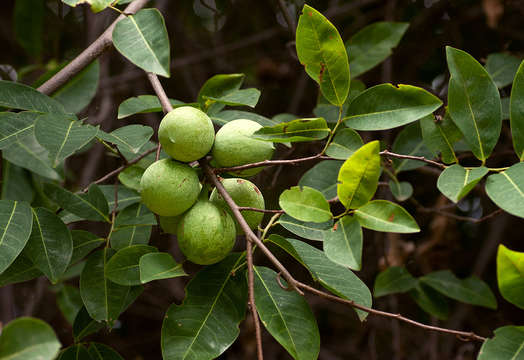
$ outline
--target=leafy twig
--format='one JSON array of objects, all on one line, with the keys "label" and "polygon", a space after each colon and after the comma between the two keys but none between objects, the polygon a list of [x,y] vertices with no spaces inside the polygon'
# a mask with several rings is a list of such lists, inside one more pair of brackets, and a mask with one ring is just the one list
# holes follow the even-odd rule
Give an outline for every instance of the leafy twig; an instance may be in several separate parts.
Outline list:
[{"label": "leafy twig", "polygon": [[442,169],[446,169],[447,166],[441,163],[426,158],[422,156],[415,156],[399,154],[391,152],[388,150],[384,150],[380,152],[380,155],[396,158],[421,161],[434,166],[438,167]]}]

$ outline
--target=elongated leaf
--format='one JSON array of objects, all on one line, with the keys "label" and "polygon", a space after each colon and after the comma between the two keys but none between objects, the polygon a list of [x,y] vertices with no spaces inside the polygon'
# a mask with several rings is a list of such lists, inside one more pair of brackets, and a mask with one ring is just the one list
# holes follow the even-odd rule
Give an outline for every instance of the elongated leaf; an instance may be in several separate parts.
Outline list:
[{"label": "elongated leaf", "polygon": [[473,276],[465,279],[458,279],[450,270],[443,270],[430,273],[420,278],[422,282],[436,290],[442,294],[453,299],[470,304],[477,305],[493,309],[497,309],[497,302],[494,295],[487,284],[478,278]]},{"label": "elongated leaf", "polygon": [[500,243],[498,250],[497,259],[497,277],[499,290],[503,298],[524,310],[524,253],[510,250]]},{"label": "elongated leaf", "polygon": [[513,79],[521,61],[519,58],[506,53],[493,53],[488,55],[485,67],[487,71],[490,75],[494,82],[498,88],[502,88],[512,83]]},{"label": "elongated leaf", "polygon": [[296,48],[299,60],[303,64],[308,75],[319,84],[321,92],[328,101],[335,105],[340,106],[344,103],[348,95],[350,86],[350,74],[347,53],[339,33],[335,27],[320,13],[308,5],[304,5],[298,24],[296,31]]},{"label": "elongated leaf", "polygon": [[130,287],[116,284],[110,281],[105,274],[107,263],[114,254],[114,249],[105,248],[90,255],[80,277],[80,290],[83,301],[89,314],[94,320],[111,322],[116,319],[135,298],[143,291],[141,286]]},{"label": "elongated leaf", "polygon": [[346,160],[357,150],[364,144],[359,134],[355,131],[349,128],[345,128],[337,132],[333,140],[330,144],[326,150],[326,155],[330,156],[330,157],[342,160]]},{"label": "elongated leaf", "polygon": [[380,166],[379,141],[373,141],[364,145],[346,160],[340,169],[338,176],[337,194],[340,202],[348,209],[352,209],[357,208],[367,203],[373,196],[376,191],[380,174]]},{"label": "elongated leaf", "polygon": [[31,209],[28,203],[8,200],[0,200],[0,274],[6,270],[15,260],[25,246],[31,234],[32,220],[32,214]]},{"label": "elongated leaf", "polygon": [[65,113],[64,107],[57,101],[41,93],[35,89],[23,84],[8,81],[0,80],[0,106],[8,108],[34,111],[44,113]]},{"label": "elongated leaf", "polygon": [[488,197],[497,205],[504,210],[513,215],[524,218],[524,208],[522,205],[524,198],[524,162],[515,164],[505,171],[498,174],[491,175],[487,178],[485,187]]},{"label": "elongated leaf", "polygon": [[24,201],[31,203],[33,200],[35,194],[29,173],[26,170],[7,161],[2,161],[2,171],[1,200],[13,200]]},{"label": "elongated leaf", "polygon": [[322,223],[330,220],[332,217],[329,204],[322,194],[319,191],[309,187],[304,187],[296,186],[281,193],[279,200],[280,207],[289,215],[299,220],[305,221]]},{"label": "elongated leaf", "polygon": [[373,293],[375,297],[379,297],[391,294],[399,293],[403,293],[411,290],[417,286],[418,282],[404,267],[398,266],[392,266],[383,271],[377,276],[375,280]]},{"label": "elongated leaf", "polygon": [[269,127],[264,127],[256,131],[252,136],[254,138],[274,142],[303,142],[307,141],[320,140],[328,136],[330,131],[324,118],[309,118],[307,119],[298,119],[288,122],[282,123]]},{"label": "elongated leaf", "polygon": [[409,291],[409,294],[419,307],[429,314],[441,320],[446,320],[449,316],[450,309],[449,308],[449,302],[446,297],[441,294],[430,287],[426,285],[422,282],[418,281],[416,287]]},{"label": "elongated leaf", "polygon": [[141,283],[146,283],[155,280],[171,278],[182,276],[187,276],[181,264],[177,264],[170,253],[154,252],[143,255],[139,260],[140,278]]},{"label": "elongated leaf", "polygon": [[[419,122],[407,125],[396,137],[392,147],[393,152],[405,155],[416,156],[422,156],[426,158],[432,158],[432,154],[425,144],[422,137]],[[404,171],[412,170],[427,165],[423,162],[414,160],[402,159],[393,159],[393,165],[397,173]]]},{"label": "elongated leaf", "polygon": [[320,348],[320,337],[317,323],[315,318],[305,299],[296,292],[288,291],[281,288],[277,282],[276,278],[277,274],[273,270],[263,267],[254,267],[255,280],[254,284],[254,288],[256,308],[262,322],[268,331],[288,352],[294,359],[299,360],[317,359]]},{"label": "elongated leaf", "polygon": [[258,102],[261,93],[258,89],[254,88],[250,88],[246,89],[239,89],[228,93],[224,95],[219,97],[207,96],[203,96],[204,99],[211,102],[215,102],[226,105],[235,106],[248,106],[254,108]]},{"label": "elongated leaf", "polygon": [[416,222],[413,218],[404,208],[397,204],[386,200],[374,200],[355,210],[355,216],[361,225],[362,227],[377,231],[400,233],[413,233],[421,231]]},{"label": "elongated leaf", "polygon": [[496,86],[485,69],[475,59],[465,52],[448,46],[446,51],[448,66],[451,76],[449,83],[448,97],[449,111],[452,119],[463,134],[466,142],[474,154],[479,160],[484,161],[489,157],[499,137],[502,125],[500,96]]},{"label": "elongated leaf", "polygon": [[151,137],[153,133],[153,129],[151,127],[142,125],[130,125],[122,127],[115,130],[110,133],[104,133],[100,131],[97,136],[103,140],[107,141],[125,149],[132,152],[132,153],[137,154],[142,146],[148,142]]},{"label": "elongated leaf", "polygon": [[81,259],[103,243],[105,242],[105,239],[87,231],[81,230],[72,230],[71,235],[73,243],[73,250],[70,263],[73,264]]},{"label": "elongated leaf", "polygon": [[73,244],[70,231],[60,218],[51,211],[44,208],[37,208],[32,210],[33,214],[33,220],[32,231],[24,251],[37,267],[53,284],[57,282],[60,277],[65,271],[70,262],[73,249]]},{"label": "elongated leaf", "polygon": [[334,199],[337,195],[337,176],[343,163],[344,162],[338,161],[326,160],[318,163],[306,172],[299,181],[299,186],[307,186],[315,189],[321,192],[326,199]]},{"label": "elongated leaf", "polygon": [[469,169],[464,168],[458,164],[454,164],[443,171],[438,178],[437,187],[447,198],[456,203],[469,193],[475,186],[489,171],[486,167],[482,167]]},{"label": "elongated leaf", "polygon": [[232,276],[232,270],[243,261],[243,255],[234,252],[219,263],[205,268],[196,275],[186,287],[186,296],[182,305],[173,304],[167,311],[162,328],[162,354],[164,360],[184,359],[189,360],[211,360],[223,353],[235,340],[239,333],[239,323],[244,319],[247,301],[247,288],[245,279],[240,272]]},{"label": "elongated leaf", "polygon": [[68,285],[63,285],[58,293],[56,298],[58,306],[63,315],[72,326],[76,317],[78,313],[83,306],[82,300],[79,289],[76,287]]},{"label": "elongated leaf", "polygon": [[413,188],[411,184],[408,182],[399,182],[391,180],[388,183],[390,189],[392,193],[396,200],[400,201],[404,201],[408,199],[412,196],[413,192]]},{"label": "elongated leaf", "polygon": [[454,149],[454,145],[462,136],[460,131],[453,122],[448,111],[441,121],[437,121],[432,114],[429,115],[419,120],[423,139],[426,146],[436,157],[440,152],[442,159],[442,161],[447,164],[455,162],[458,162]]},{"label": "elongated leaf", "polygon": [[139,261],[142,256],[149,253],[157,252],[157,249],[153,247],[145,245],[133,245],[120,250],[107,262],[105,270],[106,277],[110,280],[121,285],[141,285]]},{"label": "elongated leaf", "polygon": [[157,224],[153,213],[144,205],[141,203],[130,205],[120,212],[115,220],[115,228],[110,237],[111,245],[115,250],[119,250],[129,246],[148,243],[150,238],[152,226]]},{"label": "elongated leaf", "polygon": [[[263,126],[273,126],[279,123],[273,120],[255,113],[237,110],[225,110],[219,112],[215,114],[209,114],[213,122],[221,126],[228,122],[238,119],[245,119],[252,120],[258,123]],[[213,106],[218,105],[224,105],[215,103]]]},{"label": "elongated leaf", "polygon": [[409,23],[381,22],[377,22],[367,26],[352,36],[350,40],[346,42],[346,47],[349,57],[351,76],[355,78],[379,64],[392,54],[392,49],[397,46],[409,26]]},{"label": "elongated leaf", "polygon": [[[157,96],[151,95],[140,95],[140,96],[128,98],[119,105],[118,112],[118,119],[122,119],[133,115],[142,113],[161,112],[162,108]],[[169,99],[171,104],[174,108],[187,105],[179,100]]]},{"label": "elongated leaf", "polygon": [[73,325],[73,336],[76,342],[80,341],[84,337],[96,332],[104,327],[104,324],[91,318],[85,306],[83,306],[78,312],[74,320]]},{"label": "elongated leaf", "polygon": [[521,162],[524,161],[524,60],[519,67],[514,79],[510,99],[510,123],[514,149]]},{"label": "elongated leaf", "polygon": [[95,137],[98,132],[98,128],[87,124],[82,124],[81,122],[72,120],[70,117],[53,115],[48,114],[39,117],[35,124],[34,130],[37,141],[48,150],[52,165],[54,167],[58,166],[64,159],[83,147],[91,141]]},{"label": "elongated leaf", "polygon": [[489,339],[485,340],[478,355],[477,360],[524,360],[524,354],[523,350],[524,346],[524,326],[505,326],[499,328],[494,331],[494,337]]},{"label": "elongated leaf", "polygon": [[[435,96],[421,88],[409,85],[399,84],[397,88],[391,84],[380,84],[366,90],[359,95],[351,103],[347,111],[347,115],[344,119],[344,123],[349,127],[358,130],[384,130],[393,128],[410,123],[430,114],[441,106],[442,102]],[[381,98],[381,102],[376,100]]]},{"label": "elongated leaf", "polygon": [[296,219],[286,214],[284,214],[278,218],[278,223],[282,226],[287,230],[299,236],[310,240],[314,240],[323,241],[325,238],[326,230],[330,229],[333,225],[333,220],[328,221],[323,223],[309,222],[304,222]]},{"label": "elongated leaf", "polygon": [[31,134],[34,128],[34,124],[40,115],[39,113],[33,112],[25,112],[14,113],[12,112],[0,112],[0,149],[6,149],[12,144],[16,143],[18,137],[22,138]]},{"label": "elongated leaf", "polygon": [[27,281],[43,275],[41,271],[37,269],[37,268],[28,257],[21,253],[9,267],[3,271],[0,275],[0,286],[4,286],[10,284]]},{"label": "elongated leaf", "polygon": [[224,108],[225,104],[220,102],[208,101],[209,98],[221,98],[239,89],[243,82],[245,77],[245,74],[218,74],[208,79],[201,88],[198,95],[197,100],[201,108],[211,115],[216,114]]},{"label": "elongated leaf", "polygon": [[0,337],[0,360],[53,360],[58,353],[61,345],[50,325],[39,319],[27,317],[20,317],[7,324],[2,330]]},{"label": "elongated leaf", "polygon": [[124,360],[115,350],[106,345],[98,343],[91,343],[88,349],[89,354],[92,360]]},{"label": "elongated leaf", "polygon": [[354,270],[361,270],[362,245],[363,246],[362,230],[357,220],[351,216],[344,216],[335,224],[331,230],[327,230],[324,237],[323,248],[326,255],[329,259],[336,263]]},{"label": "elongated leaf", "polygon": [[[310,271],[311,276],[330,292],[345,299],[352,300],[361,305],[371,307],[372,302],[371,293],[367,287],[352,271],[347,268],[337,264],[328,259],[324,252],[304,242],[293,239],[285,239],[279,235],[271,234],[269,240],[286,251]],[[367,312],[360,310],[354,309],[362,322],[367,316]]]},{"label": "elongated leaf", "polygon": [[170,46],[166,27],[162,15],[157,9],[151,8],[139,10],[135,15],[130,15],[118,22],[113,31],[112,37],[114,45],[119,52],[134,64],[146,71],[167,77],[170,77]]},{"label": "elongated leaf", "polygon": [[74,345],[67,348],[60,352],[60,354],[57,360],[92,360],[87,350],[82,344],[77,344],[79,345]]}]

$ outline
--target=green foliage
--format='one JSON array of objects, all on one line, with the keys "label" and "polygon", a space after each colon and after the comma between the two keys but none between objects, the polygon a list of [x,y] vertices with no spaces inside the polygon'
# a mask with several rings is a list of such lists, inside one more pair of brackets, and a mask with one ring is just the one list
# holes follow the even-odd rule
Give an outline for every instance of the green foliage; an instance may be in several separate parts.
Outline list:
[{"label": "green foliage", "polygon": [[510,250],[503,245],[499,245],[497,257],[497,277],[499,290],[504,299],[521,308],[524,308],[524,298],[522,290],[524,287],[524,253]]},{"label": "green foliage", "polygon": [[502,209],[516,216],[524,217],[524,209],[522,206],[522,201],[524,198],[524,163],[516,163],[508,169],[500,173],[491,175],[486,179],[486,192],[490,199]]},{"label": "green foliage", "polygon": [[340,161],[325,160],[318,163],[306,172],[301,178],[298,185],[303,187],[307,186],[320,191],[326,199],[334,199],[337,195],[337,177],[343,163]]},{"label": "green foliage", "polygon": [[373,200],[355,210],[355,216],[361,225],[362,227],[377,231],[400,233],[410,233],[419,232],[420,230],[416,222],[413,218],[404,208],[397,204],[384,200]]},{"label": "green foliage", "polygon": [[494,337],[485,341],[480,350],[477,360],[489,360],[493,359],[502,360],[522,360],[523,358],[522,348],[524,345],[524,327],[520,326],[506,326],[498,328],[494,331],[495,335]]},{"label": "green foliage", "polygon": [[[408,125],[402,129],[400,133],[396,137],[392,147],[393,152],[400,154],[412,156],[420,156],[428,158],[432,158],[432,155],[428,148],[426,147],[422,137],[419,123],[417,122]],[[425,165],[423,162],[414,160],[402,159],[393,159],[393,167],[396,173],[403,171],[407,171],[415,169]]]},{"label": "green foliage", "polygon": [[519,58],[506,53],[494,53],[488,55],[485,67],[487,71],[490,75],[494,82],[498,88],[503,88],[513,82],[513,79],[521,61]]},{"label": "green foliage", "polygon": [[354,130],[349,128],[344,128],[336,133],[332,141],[326,150],[326,155],[336,159],[345,160],[349,157],[362,146],[364,145],[362,139],[358,133]]},{"label": "green foliage", "polygon": [[323,249],[327,257],[334,262],[354,270],[361,270],[361,260],[363,243],[362,230],[357,220],[351,216],[345,216],[338,221],[336,223],[331,230],[325,231],[323,246]]},{"label": "green foliage", "polygon": [[140,268],[139,263],[142,256],[151,253],[157,252],[157,249],[153,247],[145,245],[133,245],[121,249],[113,256],[110,259],[107,263],[105,269],[105,274],[107,278],[117,284],[130,286],[133,285],[140,285],[141,283]]},{"label": "green foliage", "polygon": [[187,276],[181,264],[177,264],[173,258],[169,253],[155,252],[148,253],[140,257],[139,263],[140,277],[140,283],[146,283],[155,280],[171,278],[182,276]]},{"label": "green foliage", "polygon": [[[162,108],[159,100],[157,96],[151,95],[140,95],[140,96],[128,98],[119,105],[118,112],[118,119],[122,119],[133,115],[138,114],[157,112],[161,112]],[[187,105],[179,100],[169,99],[171,104],[174,108]]]},{"label": "green foliage", "polygon": [[324,118],[312,118],[310,119],[298,119],[282,123],[268,127],[264,127],[256,131],[252,136],[254,138],[267,141],[287,143],[288,142],[300,142],[316,140],[321,140],[329,135],[330,131]]},{"label": "green foliage", "polygon": [[0,273],[6,270],[13,262],[24,248],[30,237],[32,225],[32,214],[30,206],[24,202],[8,200],[0,200],[0,231],[2,235],[0,238]]},{"label": "green foliage", "polygon": [[457,162],[459,162],[455,154],[454,145],[462,136],[460,131],[451,119],[448,110],[445,115],[441,120],[438,120],[431,114],[420,119],[420,124],[423,140],[428,149],[435,155],[440,154],[443,162],[447,164]]},{"label": "green foliage", "polygon": [[304,186],[305,187],[296,186],[286,190],[280,195],[279,204],[284,211],[289,215],[301,221],[322,223],[330,220],[332,216],[330,209],[329,204],[321,193],[317,190]]},{"label": "green foliage", "polygon": [[524,160],[524,60],[520,65],[514,79],[511,92],[510,105],[510,121],[514,149],[521,162]]},{"label": "green foliage", "polygon": [[379,297],[391,294],[407,292],[413,289],[417,286],[418,282],[404,267],[398,266],[392,266],[383,271],[377,276],[375,280],[373,293],[375,297]]},{"label": "green foliage", "polygon": [[438,178],[437,187],[447,198],[456,203],[469,193],[475,186],[489,171],[486,167],[472,168],[465,168],[457,164],[454,164],[443,171]]}]

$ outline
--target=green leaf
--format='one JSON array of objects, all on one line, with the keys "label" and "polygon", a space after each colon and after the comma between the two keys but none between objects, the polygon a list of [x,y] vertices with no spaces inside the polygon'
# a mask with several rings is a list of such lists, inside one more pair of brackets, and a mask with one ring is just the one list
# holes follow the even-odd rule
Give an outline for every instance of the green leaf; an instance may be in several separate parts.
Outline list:
[{"label": "green leaf", "polygon": [[[140,195],[135,191],[122,186],[118,186],[117,192],[118,200],[117,207],[117,211],[124,209],[124,208],[140,201]],[[115,203],[115,185],[98,185],[99,188],[108,202],[108,208],[113,210]]]},{"label": "green leaf", "polygon": [[182,264],[177,264],[171,254],[162,252],[154,252],[143,255],[139,260],[140,278],[141,283],[145,283],[156,280],[179,277],[182,276],[187,276],[183,268]]},{"label": "green leaf", "polygon": [[210,98],[221,98],[240,89],[245,77],[245,74],[219,74],[213,76],[206,81],[201,88],[198,95],[197,100],[201,108],[205,110],[210,116],[219,113],[224,108],[225,104],[220,102],[218,103],[206,100]]},{"label": "green leaf", "polygon": [[82,300],[79,289],[76,287],[68,285],[63,285],[58,293],[56,298],[58,306],[62,314],[71,325],[73,324],[76,317],[78,313],[83,306]]},{"label": "green leaf", "polygon": [[483,162],[489,157],[499,137],[502,125],[500,96],[496,86],[485,69],[468,53],[448,46],[446,51],[448,66],[451,76],[449,83],[448,97],[449,111],[452,119],[463,134],[466,142],[476,157]]},{"label": "green leaf", "polygon": [[258,89],[254,88],[250,88],[246,89],[241,89],[230,92],[220,97],[203,96],[204,99],[212,102],[216,102],[221,104],[233,106],[248,106],[254,108],[258,102],[261,93]]},{"label": "green leaf", "polygon": [[137,154],[143,145],[146,144],[153,134],[153,130],[151,127],[142,125],[130,125],[121,127],[109,133],[104,133],[103,131],[99,131],[97,137],[108,142],[112,143],[129,151],[135,154]]},{"label": "green leaf", "polygon": [[435,96],[422,88],[409,85],[398,84],[398,88],[391,84],[381,84],[372,87],[364,91],[353,100],[348,108],[347,115],[344,119],[345,125],[356,130],[384,130],[393,128],[410,123],[430,114],[441,106],[443,102]]},{"label": "green leaf", "polygon": [[268,331],[288,352],[295,360],[312,360],[317,359],[320,348],[320,336],[316,320],[308,304],[302,296],[293,291],[287,291],[281,288],[276,279],[277,274],[273,270],[263,267],[254,267],[254,272],[255,278],[254,285],[254,289],[256,308],[262,322]]},{"label": "green leaf", "polygon": [[333,225],[333,219],[323,223],[309,222],[304,222],[296,219],[286,214],[282,214],[284,215],[280,216],[277,223],[286,229],[294,234],[306,239],[313,240],[323,241],[325,238],[325,230],[330,229]]},{"label": "green leaf", "polygon": [[426,312],[431,315],[441,320],[446,320],[449,316],[449,304],[446,298],[438,292],[432,288],[419,281],[418,280],[416,287],[410,290],[409,294],[417,304],[421,308]]},{"label": "green leaf", "polygon": [[487,195],[494,203],[507,212],[518,217],[524,218],[524,207],[522,206],[524,198],[524,163],[518,163],[513,165],[505,171],[498,174],[494,174],[489,176],[486,181],[485,187]]},{"label": "green leaf", "polygon": [[[309,270],[314,280],[319,282],[322,286],[332,293],[345,299],[352,300],[359,304],[367,307],[371,307],[372,303],[371,293],[367,287],[352,271],[347,268],[337,264],[328,259],[324,252],[304,242],[293,239],[285,239],[279,235],[271,234],[269,240],[283,249]],[[360,310],[354,309],[362,322],[367,316],[367,312]]]},{"label": "green leaf", "polygon": [[61,345],[50,325],[39,319],[27,317],[20,317],[7,324],[2,330],[0,338],[0,360],[53,360],[58,353]]},{"label": "green leaf", "polygon": [[110,237],[111,245],[115,250],[119,250],[129,246],[148,243],[151,233],[152,226],[157,224],[154,214],[142,203],[138,203],[127,207],[118,214],[115,220],[115,228]]},{"label": "green leaf", "polygon": [[94,320],[111,322],[117,319],[121,312],[136,299],[142,290],[142,286],[136,286],[132,287],[119,285],[112,282],[106,276],[105,271],[107,267],[107,263],[114,254],[114,250],[108,248],[104,248],[90,255],[80,277],[80,290],[83,301],[89,314]]},{"label": "green leaf", "polygon": [[21,253],[8,268],[3,271],[0,275],[0,286],[22,282],[26,281],[31,280],[40,276],[43,275],[32,262],[24,253]]},{"label": "green leaf", "polygon": [[44,193],[61,207],[78,216],[87,220],[111,222],[108,216],[109,210],[107,202],[103,194],[97,185],[93,184],[90,186],[87,194],[79,193],[73,193],[57,185],[49,183],[44,184]]},{"label": "green leaf", "polygon": [[[221,126],[228,122],[239,119],[245,119],[252,120],[258,123],[263,126],[273,126],[279,123],[266,117],[259,115],[255,113],[237,110],[225,110],[219,112],[215,114],[210,114],[212,121],[216,124]],[[218,105],[216,103],[212,105]]]},{"label": "green leaf", "polygon": [[355,216],[361,225],[362,227],[377,231],[399,233],[413,233],[421,231],[416,222],[413,218],[404,208],[397,204],[386,200],[372,200],[355,211]]},{"label": "green leaf", "polygon": [[0,106],[8,108],[34,111],[44,113],[65,113],[64,107],[57,101],[47,96],[33,88],[22,84],[8,81],[0,80]]},{"label": "green leaf", "polygon": [[332,218],[329,204],[320,191],[306,186],[305,187],[295,186],[282,192],[279,198],[279,205],[285,212],[296,219],[308,222],[316,222],[320,223],[328,221]]},{"label": "green leaf", "polygon": [[0,200],[0,274],[6,270],[15,260],[27,243],[31,233],[32,221],[32,214],[31,209],[28,203],[8,200]]},{"label": "green leaf", "polygon": [[22,138],[27,135],[31,135],[34,129],[34,125],[40,114],[35,112],[24,111],[19,113],[9,112],[0,112],[0,149],[5,149],[17,142],[17,138]]},{"label": "green leaf", "polygon": [[113,43],[115,47],[120,53],[137,66],[148,72],[151,72],[166,77],[170,77],[170,46],[167,31],[164,20],[161,14],[157,9],[150,8],[140,10],[134,15],[130,15],[118,22],[115,27],[112,34]]},{"label": "green leaf", "polygon": [[440,175],[437,182],[437,187],[447,198],[456,203],[469,193],[475,186],[489,171],[486,167],[471,168],[467,169],[457,164],[454,164],[443,171]]},{"label": "green leaf", "polygon": [[420,281],[431,287],[442,294],[455,300],[470,304],[477,305],[493,309],[497,309],[497,302],[494,295],[488,285],[478,278],[474,276],[464,279],[459,279],[450,270],[443,270],[430,273],[420,278]]},{"label": "green leaf", "polygon": [[56,283],[65,271],[70,262],[73,249],[73,244],[70,232],[67,227],[58,216],[48,209],[40,207],[32,210],[33,214],[33,220],[32,231],[26,246],[24,252],[44,275],[54,284]]},{"label": "green leaf", "polygon": [[378,180],[380,176],[380,166],[379,141],[372,141],[362,146],[345,161],[340,169],[338,176],[337,193],[340,202],[348,209],[355,209],[367,203],[374,195],[378,186]]},{"label": "green leaf", "polygon": [[74,320],[73,325],[73,335],[75,342],[79,341],[83,338],[91,334],[96,332],[104,327],[104,324],[95,320],[91,318],[85,306],[83,306],[78,312]]},{"label": "green leaf", "polygon": [[404,201],[408,199],[412,196],[413,192],[413,188],[411,184],[408,182],[399,182],[392,180],[388,182],[391,192],[397,201]]},{"label": "green leaf", "polygon": [[524,60],[519,67],[514,79],[510,99],[510,121],[513,144],[514,149],[521,162],[524,161]]},{"label": "green leaf", "polygon": [[334,137],[332,141],[326,150],[326,155],[336,159],[345,160],[347,159],[364,144],[361,137],[355,130],[349,128],[345,128],[338,131]]},{"label": "green leaf", "polygon": [[417,286],[418,282],[406,269],[405,267],[399,266],[392,266],[383,271],[376,277],[373,290],[374,298],[397,293],[403,293],[412,290]]},{"label": "green leaf", "polygon": [[118,178],[121,183],[125,186],[131,189],[135,190],[140,191],[140,184],[141,178],[145,170],[142,166],[136,165],[132,165],[123,171],[119,173]]},{"label": "green leaf", "polygon": [[77,262],[83,258],[93,250],[103,244],[107,240],[87,231],[81,230],[72,230],[71,235],[73,243],[73,250],[70,263],[73,264]]},{"label": "green leaf", "polygon": [[106,345],[98,343],[91,343],[88,349],[89,354],[92,360],[124,360],[115,350]]},{"label": "green leaf", "polygon": [[34,130],[37,141],[45,148],[49,151],[49,156],[53,167],[57,167],[63,160],[85,146],[95,137],[99,129],[88,124],[83,124],[79,121],[74,121],[67,115],[62,116],[54,114],[47,114],[39,117],[34,126]]},{"label": "green leaf", "polygon": [[92,360],[87,350],[82,344],[77,344],[79,345],[74,345],[67,348],[61,351],[59,356],[56,360]]},{"label": "green leaf", "polygon": [[500,89],[512,83],[513,79],[521,61],[519,58],[506,53],[493,53],[488,55],[485,67],[487,71],[490,75],[497,87]]},{"label": "green leaf", "polygon": [[[426,158],[432,158],[432,154],[426,146],[423,140],[419,123],[418,122],[407,125],[396,137],[392,147],[392,151],[399,154],[414,156],[422,156]],[[425,165],[425,163],[420,161],[404,159],[395,159],[393,161],[393,166],[396,172],[407,171],[415,169]]]},{"label": "green leaf", "polygon": [[344,103],[348,95],[350,86],[350,75],[348,59],[344,44],[337,29],[320,13],[308,5],[304,5],[298,24],[296,31],[296,48],[299,60],[305,67],[305,70],[310,77],[319,84],[321,92],[328,101],[335,105],[340,106]]},{"label": "green leaf", "polygon": [[506,300],[524,310],[524,253],[510,250],[501,243],[498,248],[497,259],[497,277],[499,290],[501,294]]},{"label": "green leaf", "polygon": [[346,42],[346,47],[349,57],[351,76],[355,78],[376,66],[392,54],[392,49],[397,46],[409,26],[409,23],[395,22],[376,22],[367,26],[352,36],[350,40]]},{"label": "green leaf", "polygon": [[52,97],[64,105],[67,112],[72,113],[78,113],[88,105],[94,97],[98,88],[100,68],[99,61],[97,60],[89,65],[56,91],[53,93]]},{"label": "green leaf", "polygon": [[26,170],[9,162],[4,160],[2,163],[2,183],[1,188],[2,193],[1,200],[15,200],[24,201],[31,203],[35,196],[30,175]]},{"label": "green leaf", "polygon": [[[158,112],[162,112],[162,107],[159,100],[157,96],[151,95],[140,95],[140,96],[128,98],[119,105],[118,112],[118,119],[122,119],[136,114]],[[187,105],[179,100],[169,99],[171,104],[174,108]]]},{"label": "green leaf", "polygon": [[161,340],[163,360],[183,359],[188,360],[210,360],[219,356],[235,341],[239,333],[239,323],[244,319],[247,301],[247,287],[245,279],[242,273],[232,274],[232,270],[236,268],[244,259],[241,253],[233,253],[217,264],[205,267],[190,281],[186,288],[186,297],[181,305],[172,304],[167,312],[162,327],[162,336]]},{"label": "green leaf", "polygon": [[42,53],[43,37],[42,39],[43,32],[45,8],[45,0],[16,0],[14,8],[14,27],[15,37],[17,41],[31,57],[37,57]]},{"label": "green leaf", "polygon": [[524,354],[522,350],[524,347],[524,326],[504,326],[495,330],[493,338],[485,340],[478,354],[477,360],[524,360]]},{"label": "green leaf", "polygon": [[340,161],[325,160],[318,163],[306,172],[301,178],[298,185],[303,187],[306,186],[313,188],[321,192],[326,199],[334,199],[337,195],[337,177],[343,163]]},{"label": "green leaf", "polygon": [[454,144],[462,138],[462,134],[453,122],[448,112],[446,112],[445,116],[438,122],[432,114],[422,118],[419,121],[424,142],[427,147],[436,157],[440,152],[442,160],[446,164],[458,162],[454,149]]},{"label": "green leaf", "polygon": [[146,254],[159,251],[154,247],[143,245],[131,245],[120,250],[106,263],[105,274],[108,279],[118,284],[128,286],[141,284],[139,262],[141,257]]},{"label": "green leaf", "polygon": [[354,270],[361,270],[362,245],[363,246],[362,230],[357,220],[351,216],[344,216],[335,224],[331,230],[326,230],[324,238],[323,247],[325,254],[331,261]]},{"label": "green leaf", "polygon": [[330,131],[324,118],[306,118],[304,119],[298,119],[288,122],[261,128],[254,133],[251,137],[262,140],[274,142],[302,142],[320,140],[328,136]]}]

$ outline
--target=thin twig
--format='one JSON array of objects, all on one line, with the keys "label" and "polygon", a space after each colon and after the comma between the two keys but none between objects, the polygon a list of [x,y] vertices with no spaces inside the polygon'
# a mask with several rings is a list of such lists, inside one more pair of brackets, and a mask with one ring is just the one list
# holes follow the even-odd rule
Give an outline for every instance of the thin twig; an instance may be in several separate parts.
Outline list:
[{"label": "thin twig", "polygon": [[480,218],[476,218],[465,216],[457,215],[453,213],[444,211],[440,209],[427,208],[423,207],[419,207],[418,209],[423,212],[431,212],[454,219],[461,221],[465,221],[473,223],[480,223],[498,215],[504,211],[502,209],[498,209]]},{"label": "thin twig", "polygon": [[217,168],[213,168],[213,171],[215,174],[227,172],[231,172],[243,170],[257,167],[266,166],[285,165],[283,164],[290,165],[296,164],[298,163],[323,158],[334,160],[336,160],[332,158],[324,157],[319,154],[308,157],[301,158],[295,159],[271,160],[266,160],[258,162],[237,166],[231,167]]},{"label": "thin twig", "polygon": [[252,243],[246,238],[246,257],[247,261],[248,281],[248,293],[250,308],[252,315],[254,325],[255,329],[255,335],[257,346],[257,354],[258,360],[263,360],[263,350],[262,343],[261,330],[257,311],[255,302],[254,291],[254,283],[253,264],[253,260]]},{"label": "thin twig", "polygon": [[275,213],[280,214],[285,212],[282,210],[275,210],[263,209],[251,207],[239,207],[237,208],[241,211],[252,211],[264,213]]},{"label": "thin twig", "polygon": [[402,159],[414,160],[421,161],[434,166],[438,167],[442,169],[446,169],[447,166],[441,163],[426,158],[422,156],[414,156],[408,155],[398,154],[391,152],[388,150],[384,150],[380,152],[380,155]]},{"label": "thin twig", "polygon": [[150,82],[154,90],[158,97],[164,113],[165,114],[166,114],[174,109],[173,108],[166,93],[165,92],[156,74],[148,72],[147,75]]}]

